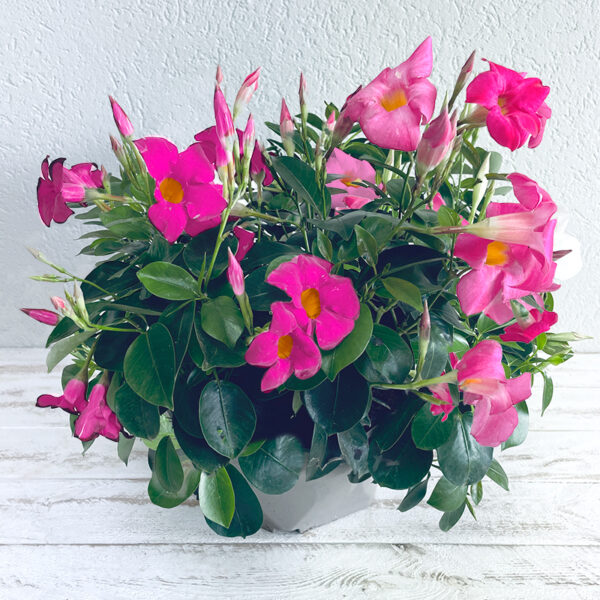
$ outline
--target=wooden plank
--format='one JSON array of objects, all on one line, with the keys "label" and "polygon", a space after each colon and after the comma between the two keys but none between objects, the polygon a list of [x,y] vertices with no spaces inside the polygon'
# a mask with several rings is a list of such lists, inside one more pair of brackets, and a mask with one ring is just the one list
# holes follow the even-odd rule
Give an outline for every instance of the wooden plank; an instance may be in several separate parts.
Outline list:
[{"label": "wooden plank", "polygon": [[[305,533],[270,533],[262,531],[249,539],[253,543],[359,543],[367,541],[394,543],[484,544],[488,543],[520,545],[535,544],[572,545],[600,545],[600,525],[591,515],[591,508],[600,505],[600,484],[513,483],[511,493],[507,493],[487,479],[484,486],[484,500],[477,509],[477,522],[468,513],[450,533],[443,533],[437,525],[442,514],[424,503],[405,514],[396,510],[405,492],[380,488],[371,507]],[[98,544],[223,543],[231,541],[217,536],[207,526],[195,499],[188,500],[184,505],[168,510],[154,506],[147,497],[145,481],[102,480],[3,480],[0,487],[0,544],[44,543],[51,544],[91,543]]]},{"label": "wooden plank", "polygon": [[16,546],[0,548],[2,598],[8,600],[62,598],[142,598],[175,597],[179,600],[204,598],[267,599],[364,598],[416,600],[451,600],[524,598],[549,599],[593,599],[600,595],[600,548],[572,548],[493,546],[475,547],[427,544],[389,545],[380,544],[299,546],[286,544],[262,545],[192,545],[132,546]]}]

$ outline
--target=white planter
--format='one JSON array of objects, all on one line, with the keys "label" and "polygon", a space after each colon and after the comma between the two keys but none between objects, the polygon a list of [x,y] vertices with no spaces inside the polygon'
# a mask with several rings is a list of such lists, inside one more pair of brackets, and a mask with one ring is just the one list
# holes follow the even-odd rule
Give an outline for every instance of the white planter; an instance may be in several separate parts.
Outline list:
[{"label": "white planter", "polygon": [[321,478],[307,482],[303,471],[297,484],[289,491],[279,495],[269,495],[255,490],[261,504],[264,515],[263,528],[269,531],[302,532],[335,520],[357,511],[368,508],[374,497],[377,486],[370,480],[357,484],[349,483],[347,476],[350,470],[341,466]]}]

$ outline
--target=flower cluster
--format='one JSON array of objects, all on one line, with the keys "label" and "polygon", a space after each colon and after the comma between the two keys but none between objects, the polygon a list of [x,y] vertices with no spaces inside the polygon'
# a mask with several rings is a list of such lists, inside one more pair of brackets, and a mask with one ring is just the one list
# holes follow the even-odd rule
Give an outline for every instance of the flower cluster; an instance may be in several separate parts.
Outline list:
[{"label": "flower cluster", "polygon": [[44,160],[36,194],[43,224],[63,223],[73,214],[91,228],[81,253],[98,258],[93,270],[81,278],[32,249],[32,254],[55,272],[34,277],[41,281],[73,284],[73,292],[51,297],[54,309],[22,308],[27,316],[51,327],[49,369],[70,353],[73,363],[63,370],[63,394],[39,396],[37,405],[68,411],[74,435],[88,444],[101,435],[118,443],[119,456],[126,462],[135,436],[148,445],[151,477],[147,492],[154,503],[172,508],[196,492],[208,524],[220,535],[249,535],[262,525],[262,512],[251,488],[279,494],[293,487],[300,475],[315,480],[344,463],[354,484],[370,478],[379,485],[409,491],[400,508],[405,511],[425,496],[432,464],[442,473],[428,504],[445,512],[441,527],[453,526],[467,506],[473,515],[485,476],[506,487],[506,477],[493,452],[524,442],[526,405],[535,379],[544,381],[544,410],[553,395],[547,367],[567,361],[577,334],[550,332],[558,319],[553,300],[556,272],[577,241],[555,242],[557,206],[545,189],[526,174],[503,172],[500,155],[478,145],[478,132],[485,127],[495,142],[510,149],[539,146],[551,111],[546,103],[550,89],[539,80],[489,61],[489,70],[475,76],[475,54],[467,59],[448,94],[440,94],[432,82],[433,44],[429,37],[405,60],[347,96],[340,109],[329,103],[324,114],[310,113],[308,80],[301,73],[297,104],[282,99],[278,123],[265,123],[273,133],[264,146],[258,139],[253,114],[242,117],[259,88],[260,68],[247,75],[230,105],[224,92],[224,73],[217,69],[213,100],[214,119],[179,148],[164,137],[138,137],[127,114],[112,96],[109,100],[120,138],[110,137],[119,168],[117,176],[89,162],[66,168],[64,159]]}]

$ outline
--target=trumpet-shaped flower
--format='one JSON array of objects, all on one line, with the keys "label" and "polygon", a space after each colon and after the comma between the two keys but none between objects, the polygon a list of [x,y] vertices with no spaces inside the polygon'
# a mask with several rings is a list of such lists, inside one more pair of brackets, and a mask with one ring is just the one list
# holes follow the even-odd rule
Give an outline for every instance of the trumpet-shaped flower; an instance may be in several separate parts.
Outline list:
[{"label": "trumpet-shaped flower", "polygon": [[502,364],[502,349],[498,342],[491,340],[484,340],[465,353],[456,366],[459,389],[463,392],[463,402],[474,406],[474,415],[471,433],[480,444],[486,446],[497,446],[508,439],[518,424],[518,414],[514,405],[528,398],[531,394],[531,373],[526,373],[511,379],[506,378]]},{"label": "trumpet-shaped flower", "polygon": [[280,302],[276,302],[271,305],[272,315],[272,320],[268,331],[259,334],[251,343],[245,355],[246,361],[251,365],[268,368],[261,381],[261,388],[262,392],[268,392],[280,386],[293,374],[300,379],[308,379],[318,372],[321,366],[321,355],[317,346],[310,336],[298,325],[297,321],[288,304]]},{"label": "trumpet-shaped flower", "polygon": [[149,137],[134,141],[146,164],[149,172],[156,182],[155,195],[156,203],[149,208],[148,215],[150,220],[171,244],[185,231],[191,235],[195,235],[220,223],[221,214],[227,205],[219,186],[213,184],[214,168],[206,157],[200,144],[193,144],[180,154],[175,145],[163,138]]},{"label": "trumpet-shaped flower", "polygon": [[430,120],[433,113],[436,96],[436,89],[428,79],[432,69],[432,42],[429,36],[414,52],[410,58],[395,68],[386,68],[370,83],[348,99],[344,118],[358,120],[365,135],[371,142],[385,148],[407,151],[415,151],[421,136],[420,126]]},{"label": "trumpet-shaped flower", "polygon": [[505,328],[505,332],[499,337],[504,341],[512,341],[529,343],[539,335],[547,331],[557,322],[558,318],[557,313],[549,311],[540,311],[536,309],[532,309],[525,318],[517,318],[517,322]]},{"label": "trumpet-shaped flower", "polygon": [[375,199],[376,193],[373,188],[359,185],[364,182],[375,184],[375,171],[369,162],[357,159],[336,148],[331,155],[326,164],[327,173],[331,176],[339,177],[326,185],[332,191],[332,208],[336,210],[351,209],[358,209]]},{"label": "trumpet-shaped flower", "polygon": [[107,385],[101,382],[93,387],[88,402],[75,422],[75,436],[82,441],[89,441],[101,435],[114,441],[118,441],[120,432],[122,427],[115,414],[109,407],[106,401]]},{"label": "trumpet-shaped flower", "polygon": [[37,400],[36,406],[41,407],[61,408],[65,411],[73,414],[77,414],[83,411],[87,405],[86,397],[87,385],[87,373],[81,372],[67,383],[61,396],[53,396],[48,394],[40,395]]},{"label": "trumpet-shaped flower", "polygon": [[529,147],[533,148],[541,142],[546,121],[551,115],[551,110],[544,102],[551,88],[543,85],[540,79],[531,77],[527,78],[524,73],[520,73],[489,61],[490,71],[479,74],[467,87],[466,102],[478,104],[485,109],[486,124],[491,137],[501,145],[514,150],[521,147],[529,140]]},{"label": "trumpet-shaped flower", "polygon": [[20,310],[27,315],[37,321],[49,325],[54,326],[60,321],[60,316],[56,313],[50,310],[42,309],[21,308]]},{"label": "trumpet-shaped flower", "polygon": [[59,158],[50,163],[47,156],[41,165],[42,175],[38,181],[37,191],[38,207],[40,216],[45,225],[49,227],[53,220],[57,223],[64,223],[73,212],[65,203],[69,202],[84,202],[86,189],[102,187],[102,172],[92,163],[79,163],[69,169],[64,166],[65,158]]},{"label": "trumpet-shaped flower", "polygon": [[266,280],[270,284],[280,288],[290,296],[292,301],[289,310],[310,337],[315,329],[318,344],[322,349],[329,350],[338,345],[353,329],[360,312],[360,304],[351,280],[345,277],[330,274],[332,264],[320,258],[309,255],[300,255],[280,265],[270,273]]}]

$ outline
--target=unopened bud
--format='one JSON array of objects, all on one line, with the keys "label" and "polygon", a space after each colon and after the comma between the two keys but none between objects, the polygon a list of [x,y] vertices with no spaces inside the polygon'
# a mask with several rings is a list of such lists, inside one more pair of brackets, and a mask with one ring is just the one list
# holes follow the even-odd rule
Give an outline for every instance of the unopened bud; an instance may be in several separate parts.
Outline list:
[{"label": "unopened bud", "polygon": [[128,137],[132,135],[134,131],[133,127],[128,117],[121,107],[112,96],[108,96],[110,101],[114,119],[118,129],[120,133],[123,137]]},{"label": "unopened bud", "polygon": [[295,145],[293,140],[293,136],[295,128],[294,123],[284,98],[282,100],[280,119],[280,133],[286,153],[290,156],[294,156],[295,152]]},{"label": "unopened bud", "polygon": [[243,271],[239,263],[232,252],[230,248],[228,250],[229,264],[227,272],[228,280],[232,287],[235,295],[238,297],[244,295],[245,287]]},{"label": "unopened bud", "polygon": [[252,96],[258,87],[258,81],[261,69],[260,67],[254,71],[254,72],[247,76],[239,90],[234,103],[233,110],[233,120],[235,121],[240,112],[249,102]]},{"label": "unopened bud", "polygon": [[44,309],[39,309],[21,308],[20,310],[31,318],[37,321],[49,325],[54,326],[60,321],[60,316],[56,313],[52,311]]}]

